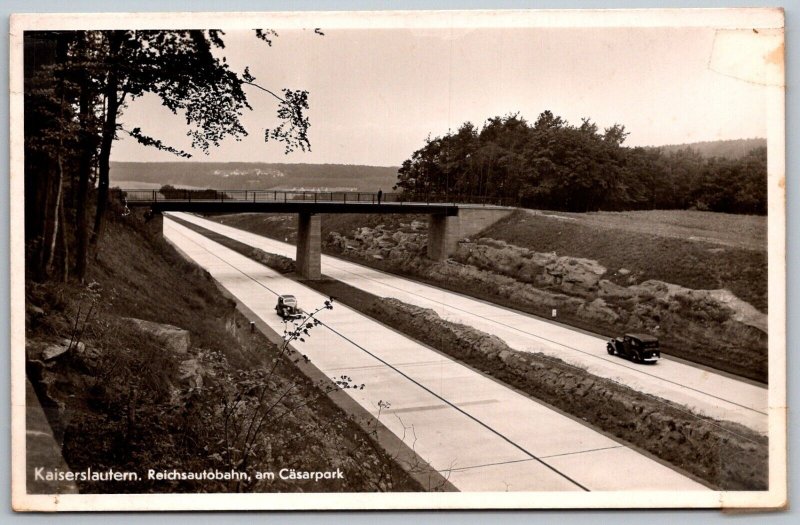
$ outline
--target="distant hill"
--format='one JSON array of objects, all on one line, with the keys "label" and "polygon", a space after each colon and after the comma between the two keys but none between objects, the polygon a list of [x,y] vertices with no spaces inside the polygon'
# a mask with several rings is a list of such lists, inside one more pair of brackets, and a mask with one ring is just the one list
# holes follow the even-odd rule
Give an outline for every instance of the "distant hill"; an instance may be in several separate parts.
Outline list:
[{"label": "distant hill", "polygon": [[138,182],[145,188],[169,184],[175,186],[223,189],[304,189],[369,191],[390,191],[397,180],[397,167],[386,167],[357,165],[323,164],[232,163],[194,162],[112,162],[110,174],[111,184],[134,188]]},{"label": "distant hill", "polygon": [[750,138],[745,139],[713,141],[709,141],[654,147],[654,149],[660,149],[666,153],[672,152],[688,148],[694,150],[705,157],[720,157],[732,159],[737,159],[743,157],[756,148],[768,146],[765,138]]}]

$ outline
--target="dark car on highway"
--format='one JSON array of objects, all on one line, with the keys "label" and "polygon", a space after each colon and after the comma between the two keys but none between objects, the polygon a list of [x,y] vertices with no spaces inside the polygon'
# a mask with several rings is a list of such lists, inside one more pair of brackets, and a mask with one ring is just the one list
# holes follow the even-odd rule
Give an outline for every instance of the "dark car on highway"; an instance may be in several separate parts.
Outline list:
[{"label": "dark car on highway", "polygon": [[648,334],[634,333],[629,333],[611,340],[607,344],[607,352],[611,355],[619,355],[627,358],[637,363],[655,363],[660,357],[659,342],[657,338]]},{"label": "dark car on highway", "polygon": [[285,320],[292,320],[302,318],[302,310],[298,307],[298,303],[296,297],[292,295],[279,295],[275,309],[278,315]]}]

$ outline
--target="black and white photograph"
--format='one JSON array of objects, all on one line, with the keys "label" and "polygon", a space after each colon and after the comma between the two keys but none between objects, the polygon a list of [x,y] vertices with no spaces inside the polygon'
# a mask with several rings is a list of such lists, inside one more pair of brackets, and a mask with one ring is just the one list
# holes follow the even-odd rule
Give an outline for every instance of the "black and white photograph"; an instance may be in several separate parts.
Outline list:
[{"label": "black and white photograph", "polygon": [[16,511],[657,508],[778,509],[787,506],[786,415],[784,16],[782,9],[736,9],[84,14],[15,14],[11,20],[11,276],[12,502]]}]

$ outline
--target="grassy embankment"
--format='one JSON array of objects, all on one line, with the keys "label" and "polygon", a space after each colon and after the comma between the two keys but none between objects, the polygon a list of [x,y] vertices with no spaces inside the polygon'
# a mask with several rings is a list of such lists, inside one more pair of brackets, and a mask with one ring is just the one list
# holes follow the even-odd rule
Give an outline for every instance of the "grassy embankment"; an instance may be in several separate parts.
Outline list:
[{"label": "grassy embankment", "polygon": [[617,271],[621,268],[629,269],[637,282],[655,279],[695,289],[727,288],[741,299],[748,302],[763,312],[767,312],[767,260],[766,217],[691,211],[659,211],[637,212],[561,213],[535,213],[520,211],[488,228],[481,235],[542,252],[549,252],[596,260],[609,270],[606,278],[626,284]]},{"label": "grassy embankment", "polygon": [[[661,211],[577,214],[549,212],[518,211],[480,234],[531,251],[595,260],[607,270],[602,278],[622,287],[651,280],[657,280],[699,290],[724,288],[765,313],[767,306],[766,218],[687,211]],[[364,256],[353,250],[342,251],[330,244],[323,246],[323,252],[383,270],[534,314],[550,318],[551,309],[560,303],[558,321],[607,336],[614,336],[625,331],[647,331],[661,324],[659,335],[666,353],[763,382],[767,381],[766,335],[755,328],[727,323],[725,308],[706,301],[687,304],[650,297],[611,296],[587,290],[574,291],[528,279],[520,282],[520,275],[496,273],[497,269],[466,266],[462,276],[458,277],[459,268],[431,262],[416,253],[399,259]],[[297,221],[290,215],[241,214],[211,217],[219,222],[273,238],[294,242]],[[325,241],[333,231],[351,239],[359,228],[383,225],[386,231],[401,230],[400,224],[416,220],[426,221],[424,216],[346,215],[323,215],[322,237]],[[621,314],[617,320],[583,314],[576,306],[601,296]],[[456,259],[469,262],[469,254],[460,254]],[[524,287],[534,292],[526,295],[519,293]]]},{"label": "grassy embankment", "polygon": [[[497,338],[469,327],[443,320],[435,312],[374,295],[332,279],[304,281],[306,285],[336,299],[350,307],[434,348],[598,429],[651,454],[700,479],[719,490],[764,490],[767,486],[768,439],[740,425],[695,415],[686,409],[660,398],[639,392],[612,380],[595,376],[584,370],[538,352],[521,352],[513,350]],[[265,252],[188,222],[178,220],[181,224],[225,246],[283,273],[291,271],[291,260]]]},{"label": "grassy embankment", "polygon": [[[129,470],[140,474],[139,482],[81,482],[81,492],[254,492],[423,490],[359,425],[324,394],[337,388],[330,382],[312,382],[295,367],[292,356],[283,354],[260,333],[252,331],[231,300],[224,298],[206,272],[186,262],[162,239],[160,218],[145,223],[136,213],[124,220],[110,221],[100,243],[98,258],[90,268],[87,285],[26,283],[26,344],[29,357],[27,374],[37,389],[71,470]],[[150,469],[194,472],[210,470],[250,472],[250,481],[149,481],[145,473]],[[189,330],[191,343],[183,353],[168,350],[163,339],[141,330],[124,317],[134,317]],[[342,469],[346,479],[314,481],[255,480],[255,471],[277,471],[283,467],[309,471]],[[53,359],[31,358],[38,350],[65,339],[86,344]]]}]

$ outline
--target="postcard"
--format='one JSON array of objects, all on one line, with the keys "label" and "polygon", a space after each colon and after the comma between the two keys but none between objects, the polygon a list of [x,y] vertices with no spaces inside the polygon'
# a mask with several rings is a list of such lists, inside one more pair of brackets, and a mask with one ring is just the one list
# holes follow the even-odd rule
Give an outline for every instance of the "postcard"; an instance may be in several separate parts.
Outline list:
[{"label": "postcard", "polygon": [[782,9],[425,11],[240,13],[16,14],[11,19],[11,203],[12,499],[16,511],[648,508],[781,509],[787,506],[784,29]]}]

